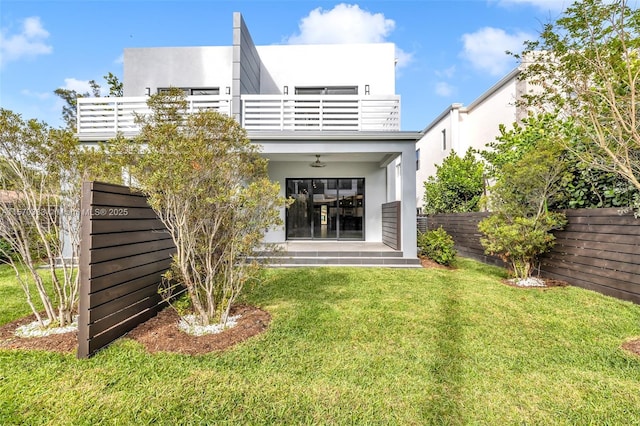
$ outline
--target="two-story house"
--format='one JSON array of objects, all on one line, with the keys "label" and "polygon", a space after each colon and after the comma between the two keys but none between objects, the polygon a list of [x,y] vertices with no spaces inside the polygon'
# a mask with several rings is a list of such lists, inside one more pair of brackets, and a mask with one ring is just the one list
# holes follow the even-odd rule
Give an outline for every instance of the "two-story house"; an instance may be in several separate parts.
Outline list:
[{"label": "two-story house", "polygon": [[185,91],[191,109],[212,108],[234,117],[247,131],[251,141],[261,146],[263,155],[269,160],[269,172],[271,179],[280,183],[282,194],[295,200],[291,206],[281,212],[284,228],[270,230],[265,237],[267,242],[281,243],[292,252],[315,252],[316,259],[307,259],[306,263],[331,263],[330,257],[341,257],[333,263],[417,265],[416,240],[416,199],[415,144],[421,133],[400,131],[400,98],[395,93],[395,50],[393,44],[301,45],[255,45],[240,13],[233,13],[233,44],[228,46],[128,48],[124,50],[124,97],[78,99],[78,137],[84,143],[107,141],[118,132],[132,137],[138,131],[133,112],[145,112],[147,96],[177,86]]},{"label": "two-story house", "polygon": [[436,168],[454,150],[458,156],[462,157],[470,147],[481,151],[500,134],[499,130],[501,123],[508,130],[512,128],[513,123],[518,122],[527,116],[527,110],[518,104],[524,94],[534,90],[532,85],[518,78],[521,73],[521,65],[509,73],[467,106],[457,103],[450,105],[423,130],[423,134],[416,146],[416,156],[417,206],[420,210],[424,203],[424,182],[431,176],[435,176]]}]

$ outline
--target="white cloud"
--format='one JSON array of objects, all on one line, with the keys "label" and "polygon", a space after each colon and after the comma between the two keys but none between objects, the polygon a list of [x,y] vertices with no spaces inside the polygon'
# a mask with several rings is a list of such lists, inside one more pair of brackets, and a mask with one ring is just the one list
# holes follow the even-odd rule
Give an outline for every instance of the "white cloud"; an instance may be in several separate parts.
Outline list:
[{"label": "white cloud", "polygon": [[33,58],[39,55],[50,54],[53,50],[52,46],[46,43],[50,33],[43,27],[39,17],[34,16],[24,19],[19,33],[8,34],[8,30],[3,28],[0,32],[0,65],[3,65],[11,61],[15,61],[24,58]]},{"label": "white cloud", "polygon": [[370,43],[383,42],[395,27],[395,21],[386,18],[380,13],[373,14],[362,9],[357,5],[350,5],[342,3],[337,5],[332,10],[324,10],[320,7],[313,10],[299,22],[300,33],[289,37],[286,41],[290,44],[351,43]]},{"label": "white cloud", "polygon": [[124,64],[124,55],[122,54],[116,58],[113,63],[116,64]]},{"label": "white cloud", "polygon": [[449,83],[445,82],[438,82],[435,87],[435,93],[440,96],[443,97],[448,97],[452,95],[454,91],[454,88]]},{"label": "white cloud", "polygon": [[456,67],[455,65],[450,66],[450,67],[443,70],[436,70],[435,72],[436,76],[450,79],[451,78],[455,75]]},{"label": "white cloud", "polygon": [[91,92],[91,88],[89,84],[89,80],[79,80],[75,78],[64,78],[65,85],[61,88],[68,90],[73,90],[79,93]]},{"label": "white cloud", "polygon": [[[308,16],[302,18],[299,24],[299,33],[286,38],[285,42],[289,44],[326,44],[359,43],[375,43],[386,42],[388,37],[395,28],[395,21],[387,18],[381,13],[372,13],[362,9],[357,4],[351,5],[342,3],[329,10],[325,10],[319,7],[311,11]],[[413,55],[396,46],[397,67],[401,68],[409,64],[413,60]]]},{"label": "white cloud", "polygon": [[[68,90],[75,90],[79,94],[90,93],[93,97],[93,90],[90,85],[88,80],[81,80],[74,78],[64,78],[65,85],[61,88]],[[108,96],[108,88],[100,86],[100,96]],[[99,78],[94,80],[99,83]]]},{"label": "white cloud", "polygon": [[47,92],[35,92],[28,89],[22,89],[20,93],[25,96],[30,98],[34,98],[40,100],[45,100],[51,98],[52,94],[53,93]]},{"label": "white cloud", "polygon": [[397,67],[398,69],[403,68],[409,65],[413,60],[413,54],[411,53],[406,52],[400,48],[396,46],[396,51]]},{"label": "white cloud", "polygon": [[499,76],[507,72],[516,65],[514,58],[508,55],[506,51],[520,52],[522,50],[524,41],[535,39],[535,36],[524,32],[520,32],[513,34],[509,34],[501,29],[489,27],[485,27],[473,33],[463,34],[462,39],[464,46],[461,56],[467,60],[478,70],[485,71],[494,76]]}]

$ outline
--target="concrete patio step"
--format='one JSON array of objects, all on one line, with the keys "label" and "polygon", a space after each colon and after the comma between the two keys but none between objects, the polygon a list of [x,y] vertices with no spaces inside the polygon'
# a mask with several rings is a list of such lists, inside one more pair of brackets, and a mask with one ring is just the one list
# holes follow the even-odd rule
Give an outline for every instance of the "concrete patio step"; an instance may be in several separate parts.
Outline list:
[{"label": "concrete patio step", "polygon": [[394,251],[356,251],[352,252],[344,251],[289,251],[271,255],[262,254],[255,258],[263,261],[272,267],[293,267],[316,266],[348,266],[371,267],[420,267],[419,259],[407,259],[402,257],[402,252]]}]

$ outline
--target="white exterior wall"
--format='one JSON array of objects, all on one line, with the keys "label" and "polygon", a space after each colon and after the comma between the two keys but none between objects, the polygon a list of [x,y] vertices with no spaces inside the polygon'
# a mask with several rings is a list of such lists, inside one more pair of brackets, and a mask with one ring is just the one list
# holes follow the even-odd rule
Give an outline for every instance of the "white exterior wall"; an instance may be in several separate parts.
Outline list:
[{"label": "white exterior wall", "polygon": [[[260,94],[282,94],[284,85],[289,87],[289,94],[294,95],[296,86],[358,86],[358,94],[365,95],[365,85],[369,85],[371,95],[395,95],[395,46],[391,43],[373,44],[291,45],[257,46],[261,62],[260,79]],[[148,86],[154,94],[158,87],[219,87],[221,94],[232,85],[233,46],[213,46],[209,47],[182,47],[128,48],[124,50],[124,96],[143,96]]]},{"label": "white exterior wall", "polygon": [[[365,241],[372,242],[382,242],[381,206],[387,201],[385,191],[379,190],[386,186],[386,168],[380,168],[378,163],[352,162],[335,162],[325,168],[310,168],[308,163],[292,162],[280,162],[270,161],[268,167],[270,179],[279,183],[281,188],[280,195],[285,196],[287,178],[365,178],[365,216],[364,221]],[[283,227],[270,231],[265,235],[265,242],[281,242],[286,240],[285,229]],[[285,209],[281,210],[281,219],[285,222]]]},{"label": "white exterior wall", "polygon": [[144,96],[146,87],[151,88],[151,94],[157,93],[157,87],[219,87],[221,95],[225,93],[225,88],[232,85],[232,46],[215,46],[213,47],[170,47],[148,48],[128,48],[124,50],[123,80],[124,86],[124,96]]},{"label": "white exterior wall", "polygon": [[456,152],[462,156],[470,146],[475,149],[483,149],[487,143],[494,141],[496,137],[500,134],[499,129],[500,124],[504,124],[507,129],[511,129],[513,124],[517,119],[515,101],[516,103],[516,81],[513,79],[479,103],[469,107],[464,115],[463,123],[461,127],[463,133],[461,136],[459,149],[456,148]]},{"label": "white exterior wall", "polygon": [[261,74],[261,94],[282,94],[283,86],[288,86],[289,94],[294,95],[296,86],[358,86],[358,94],[365,95],[365,85],[369,85],[371,95],[395,95],[395,46],[391,43],[375,44],[288,45],[257,46],[263,67]]},{"label": "white exterior wall", "polygon": [[[423,206],[424,184],[428,177],[436,174],[435,164],[440,164],[450,154],[452,148],[460,156],[464,155],[469,148],[484,149],[487,143],[493,142],[500,133],[499,128],[500,124],[504,124],[507,130],[511,129],[514,122],[519,119],[516,103],[519,93],[518,86],[524,84],[517,81],[518,71],[514,70],[466,108],[459,104],[454,104],[444,112],[425,129],[424,135],[416,145],[416,149],[420,149],[420,169],[416,171],[416,200],[418,208]],[[442,151],[442,132],[443,128],[447,134],[447,149]]]},{"label": "white exterior wall", "polygon": [[[451,108],[433,122],[429,129],[420,140],[416,143],[416,150],[420,148],[420,167],[416,172],[416,203],[419,208],[423,206],[424,188],[424,182],[430,176],[435,175],[436,171],[436,164],[441,164],[444,159],[450,154],[452,142],[452,128],[460,126],[458,122],[452,122]],[[446,150],[442,150],[443,129],[446,133]]]}]

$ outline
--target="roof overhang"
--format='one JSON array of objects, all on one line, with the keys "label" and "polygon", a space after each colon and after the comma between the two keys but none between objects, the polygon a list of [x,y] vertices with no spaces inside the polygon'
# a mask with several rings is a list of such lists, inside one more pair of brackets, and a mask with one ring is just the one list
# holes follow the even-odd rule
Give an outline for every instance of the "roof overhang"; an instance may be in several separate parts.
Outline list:
[{"label": "roof overhang", "polygon": [[272,132],[249,132],[248,136],[251,141],[261,146],[261,152],[263,156],[271,161],[304,162],[310,162],[315,159],[315,155],[321,155],[323,162],[377,162],[383,168],[400,155],[403,151],[414,150],[416,142],[423,136],[421,132],[360,132],[292,131]]}]

